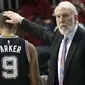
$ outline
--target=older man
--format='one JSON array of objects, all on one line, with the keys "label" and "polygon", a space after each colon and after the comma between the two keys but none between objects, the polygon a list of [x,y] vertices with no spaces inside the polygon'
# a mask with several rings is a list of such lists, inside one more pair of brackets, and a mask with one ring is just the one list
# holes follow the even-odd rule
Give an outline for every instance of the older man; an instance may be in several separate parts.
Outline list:
[{"label": "older man", "polygon": [[21,23],[21,27],[26,31],[28,31],[37,37],[48,42],[52,44],[50,54],[50,65],[49,70],[48,85],[85,85],[85,32],[82,28],[78,26],[78,13],[74,5],[69,2],[65,1],[61,2],[60,2],[58,6],[55,9],[55,14],[56,20],[58,27],[58,28],[55,34],[49,32],[44,29],[41,26],[30,21],[25,19],[19,15],[13,12],[5,12],[4,15],[5,16],[9,17],[12,20],[8,20],[5,22],[12,23]]}]

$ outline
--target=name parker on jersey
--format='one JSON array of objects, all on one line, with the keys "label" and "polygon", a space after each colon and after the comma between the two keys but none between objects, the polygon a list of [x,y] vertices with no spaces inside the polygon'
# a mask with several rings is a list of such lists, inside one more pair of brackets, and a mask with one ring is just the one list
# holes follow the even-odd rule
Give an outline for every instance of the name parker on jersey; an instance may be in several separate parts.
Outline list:
[{"label": "name parker on jersey", "polygon": [[21,49],[21,46],[13,45],[2,45],[4,46],[0,45],[0,51],[1,53],[5,52],[9,52],[20,53]]}]

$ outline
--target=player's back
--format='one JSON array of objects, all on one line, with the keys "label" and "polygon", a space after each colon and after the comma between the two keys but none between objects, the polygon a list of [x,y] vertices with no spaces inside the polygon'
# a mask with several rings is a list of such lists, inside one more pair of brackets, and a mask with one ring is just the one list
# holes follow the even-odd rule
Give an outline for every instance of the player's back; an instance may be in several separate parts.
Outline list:
[{"label": "player's back", "polygon": [[25,44],[25,40],[21,39],[17,37],[10,38],[6,38],[0,37],[0,85],[30,85],[29,72],[29,64],[25,48],[26,47]]}]

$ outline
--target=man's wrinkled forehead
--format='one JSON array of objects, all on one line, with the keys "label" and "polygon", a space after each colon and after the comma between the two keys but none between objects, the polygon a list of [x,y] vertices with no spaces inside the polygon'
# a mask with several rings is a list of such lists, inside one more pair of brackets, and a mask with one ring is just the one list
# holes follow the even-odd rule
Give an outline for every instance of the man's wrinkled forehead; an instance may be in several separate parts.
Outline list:
[{"label": "man's wrinkled forehead", "polygon": [[56,14],[61,13],[72,13],[72,11],[70,7],[68,7],[58,6],[56,9]]}]

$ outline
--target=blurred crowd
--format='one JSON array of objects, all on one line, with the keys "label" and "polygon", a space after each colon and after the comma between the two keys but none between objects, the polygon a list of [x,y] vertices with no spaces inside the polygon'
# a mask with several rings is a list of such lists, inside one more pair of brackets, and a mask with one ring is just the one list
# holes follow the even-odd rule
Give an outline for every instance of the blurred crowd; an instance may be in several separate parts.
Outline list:
[{"label": "blurred crowd", "polygon": [[[10,10],[18,12],[18,13],[24,17],[25,17],[30,20],[35,22],[45,27],[47,28],[45,29],[52,31],[50,32],[54,32],[54,30],[57,26],[56,21],[55,23],[54,9],[57,4],[61,1],[69,1],[75,5],[79,13],[79,24],[83,29],[85,26],[85,0],[0,0],[0,12],[7,10]],[[43,41],[44,42],[42,42],[31,35],[30,33],[26,32],[25,33],[21,30],[19,30],[19,33],[18,33],[20,37],[22,37],[28,40],[35,45],[45,45],[46,43],[46,45],[48,44]]]},{"label": "blurred crowd", "polygon": [[[54,33],[56,28],[57,28],[57,25],[55,21],[54,10],[55,6],[61,1],[64,1],[62,0],[0,0],[0,12],[10,10],[16,11],[17,12],[24,17],[26,17],[26,19],[30,20],[37,23],[38,24],[42,25],[43,26],[49,31],[53,33]],[[38,51],[39,55],[39,65],[41,65],[40,68],[41,75],[47,75],[49,70],[48,67],[49,62],[47,62],[49,59],[49,47],[48,43],[47,43],[44,41],[39,40],[37,39],[29,33],[27,32],[22,31],[24,30],[19,29],[19,31],[17,32],[20,37],[24,38],[35,45]],[[85,0],[67,0],[65,1],[69,1],[75,5],[79,13],[79,22],[78,22],[80,26],[84,29],[85,27]]]}]

